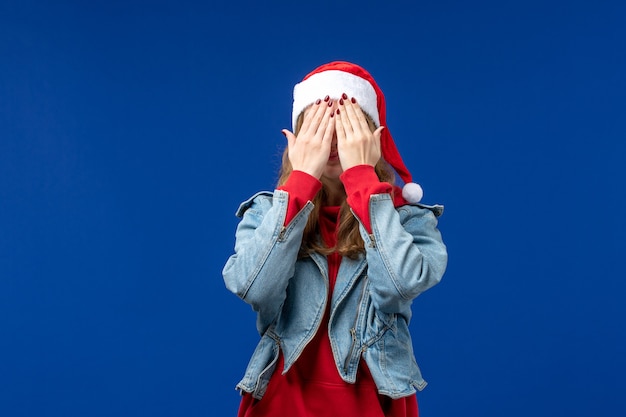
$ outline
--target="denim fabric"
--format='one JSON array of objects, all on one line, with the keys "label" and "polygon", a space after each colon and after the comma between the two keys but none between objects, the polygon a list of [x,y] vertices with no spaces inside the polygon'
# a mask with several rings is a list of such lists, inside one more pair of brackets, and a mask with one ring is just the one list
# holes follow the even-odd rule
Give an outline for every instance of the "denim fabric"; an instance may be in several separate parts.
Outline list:
[{"label": "denim fabric", "polygon": [[[361,225],[360,230],[367,251],[356,259],[342,259],[331,300],[329,330],[331,345],[338,372],[346,382],[355,383],[360,357],[365,360],[380,393],[396,399],[424,389],[426,384],[415,360],[408,326],[411,319],[411,305],[414,298],[440,281],[447,264],[447,251],[437,227],[437,216],[443,212],[443,206],[407,205],[395,208],[389,194],[377,194],[370,197],[371,234]],[[257,326],[261,339],[237,388],[261,398],[274,371],[280,349],[284,356],[284,373],[289,370],[318,329],[326,307],[329,283],[327,262],[324,256],[317,254],[297,259],[305,224],[313,206],[310,201],[287,226],[283,227],[289,194],[278,189],[274,193],[264,192],[256,194],[240,206],[237,215],[242,218],[236,230],[235,254],[229,258],[223,270],[226,287],[252,306],[257,315]]]}]

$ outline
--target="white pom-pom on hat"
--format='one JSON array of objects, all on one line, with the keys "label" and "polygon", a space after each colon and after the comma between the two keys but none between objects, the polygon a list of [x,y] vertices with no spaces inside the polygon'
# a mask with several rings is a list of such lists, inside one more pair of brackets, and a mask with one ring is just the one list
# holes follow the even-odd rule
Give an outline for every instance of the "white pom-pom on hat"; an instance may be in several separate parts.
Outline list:
[{"label": "white pom-pom on hat", "polygon": [[423,191],[422,187],[418,184],[413,182],[409,182],[403,186],[402,191],[402,195],[404,199],[410,203],[417,203],[422,200],[423,195]]},{"label": "white pom-pom on hat", "polygon": [[306,75],[303,80],[294,87],[294,98],[292,114],[294,129],[299,114],[310,104],[327,94],[338,98],[343,92],[355,98],[361,107],[373,120],[377,127],[384,126],[385,128],[381,133],[381,151],[383,159],[392,166],[404,183],[402,195],[405,200],[410,203],[418,203],[424,194],[421,186],[413,182],[411,174],[404,163],[386,124],[386,106],[384,94],[371,75],[363,68],[355,64],[343,61],[335,61],[321,66]]}]

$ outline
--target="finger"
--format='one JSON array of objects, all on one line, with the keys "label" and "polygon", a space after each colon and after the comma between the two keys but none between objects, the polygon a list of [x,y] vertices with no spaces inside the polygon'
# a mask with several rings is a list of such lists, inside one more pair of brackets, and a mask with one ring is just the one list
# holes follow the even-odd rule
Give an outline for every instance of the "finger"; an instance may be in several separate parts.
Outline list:
[{"label": "finger", "polygon": [[334,117],[335,129],[337,136],[338,143],[339,142],[344,142],[346,138],[346,129],[345,129],[343,113],[338,111]]},{"label": "finger", "polygon": [[350,135],[354,132],[354,127],[351,122],[350,117],[346,112],[346,100],[342,97],[348,97],[344,93],[339,101],[339,106],[336,114],[341,114],[341,119],[344,129],[345,135]]},{"label": "finger", "polygon": [[368,117],[357,102],[354,96],[351,100],[351,104],[355,110],[356,114],[357,112],[357,117],[362,128],[371,131],[370,123],[369,122]]},{"label": "finger", "polygon": [[374,137],[380,142],[380,137],[381,139],[382,132],[386,127],[384,126],[379,126],[373,133]]},{"label": "finger", "polygon": [[371,131],[367,122],[366,116],[365,115],[358,104],[354,98],[347,100],[349,99],[344,100],[344,105],[346,113],[350,120],[353,130],[357,130],[369,132]]},{"label": "finger", "polygon": [[314,133],[317,129],[317,125],[320,123],[315,121],[318,114],[323,108],[320,98],[311,105],[306,109],[305,108],[304,119],[300,131],[304,133]]},{"label": "finger", "polygon": [[316,135],[320,130],[320,126],[325,117],[329,117],[332,104],[332,99],[328,103],[322,102],[316,105],[318,106],[311,122],[310,128],[309,132],[313,135]]},{"label": "finger", "polygon": [[386,127],[385,126],[381,126],[376,129],[373,133],[374,140],[376,151],[376,153],[378,157],[378,159],[382,156],[381,153],[382,153],[381,146],[381,136],[383,131]]},{"label": "finger", "polygon": [[326,120],[326,125],[325,127],[323,136],[322,141],[324,145],[328,145],[329,150],[330,149],[330,145],[332,141],[333,133],[335,129],[335,125],[336,123],[333,117],[333,113],[331,113],[329,117]]},{"label": "finger", "polygon": [[333,115],[333,111],[331,106],[325,106],[325,110],[315,135],[317,137],[321,140],[325,140],[326,131],[330,125],[334,127],[334,123],[332,120]]},{"label": "finger", "polygon": [[295,143],[296,139],[295,135],[290,131],[286,129],[281,130],[281,131],[286,138],[288,143],[288,147],[291,148],[292,148]]},{"label": "finger", "polygon": [[311,120],[313,116],[314,110],[313,111],[314,104],[313,104],[303,110],[303,117],[302,124],[300,127],[300,132],[305,132],[308,128],[310,124],[310,120]]}]

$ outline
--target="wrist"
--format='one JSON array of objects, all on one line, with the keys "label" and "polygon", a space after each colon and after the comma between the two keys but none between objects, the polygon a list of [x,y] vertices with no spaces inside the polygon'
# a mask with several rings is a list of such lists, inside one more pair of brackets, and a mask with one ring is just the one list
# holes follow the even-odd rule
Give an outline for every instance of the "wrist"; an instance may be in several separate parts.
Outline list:
[{"label": "wrist", "polygon": [[358,164],[344,170],[339,179],[346,185],[351,185],[356,183],[363,184],[379,183],[380,181],[377,174],[376,174],[374,166],[367,164]]}]

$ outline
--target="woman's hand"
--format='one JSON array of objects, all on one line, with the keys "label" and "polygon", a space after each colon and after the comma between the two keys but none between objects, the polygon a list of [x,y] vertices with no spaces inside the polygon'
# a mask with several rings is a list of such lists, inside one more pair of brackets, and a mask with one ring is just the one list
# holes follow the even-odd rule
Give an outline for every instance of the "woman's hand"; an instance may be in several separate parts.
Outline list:
[{"label": "woman's hand", "polygon": [[344,171],[357,165],[368,165],[375,166],[381,156],[380,136],[384,126],[379,127],[372,133],[366,117],[354,98],[350,100],[344,93],[336,111],[335,120],[335,127],[337,134],[337,144],[340,162]]},{"label": "woman's hand", "polygon": [[293,170],[297,170],[305,172],[314,177],[320,179],[329,158],[333,134],[335,126],[332,120],[333,108],[333,101],[327,97],[324,101],[318,99],[310,108],[305,111],[303,123],[297,137],[290,131],[286,129],[282,130],[288,141],[288,154]]}]

